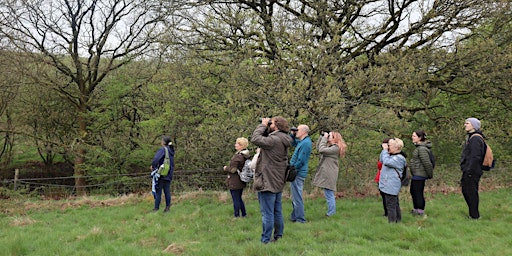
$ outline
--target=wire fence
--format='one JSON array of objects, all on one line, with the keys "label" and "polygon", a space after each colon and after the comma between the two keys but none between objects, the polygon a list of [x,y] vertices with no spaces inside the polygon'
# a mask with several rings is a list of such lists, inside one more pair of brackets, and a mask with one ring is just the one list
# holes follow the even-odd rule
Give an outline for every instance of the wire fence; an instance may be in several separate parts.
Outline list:
[{"label": "wire fence", "polygon": [[[84,176],[87,185],[83,186],[89,195],[120,195],[132,193],[149,193],[151,189],[151,178],[148,172],[108,175],[98,175]],[[14,173],[14,179],[5,179],[1,182],[1,186],[23,193],[27,193],[49,198],[65,198],[76,194],[75,176],[35,178],[18,178],[18,174]],[[226,174],[216,169],[207,169],[203,170],[175,170],[171,187],[172,193],[178,193],[201,190],[208,191],[219,191],[228,189],[225,183]],[[341,166],[338,182],[338,189],[341,194],[367,195],[376,192],[374,179],[376,169],[373,164],[352,163]],[[460,166],[454,162],[449,164],[439,164],[434,171],[434,178],[426,185],[434,191],[448,187],[453,188],[458,186],[460,179]],[[502,187],[512,186],[512,177],[509,172],[511,161],[501,161],[494,170],[484,173],[481,184],[481,188]],[[313,190],[314,169],[310,169],[310,173],[306,179],[306,183],[304,187],[305,192]]]},{"label": "wire fence", "polygon": [[[81,186],[86,190],[88,194],[108,194],[115,195],[133,193],[145,193],[151,191],[151,176],[146,172],[136,173],[108,175],[102,175],[80,176],[87,181],[87,185]],[[20,171],[16,170],[13,179],[4,179],[1,186],[23,193],[29,193],[51,198],[58,198],[71,196],[76,193],[76,187],[74,183],[77,176],[37,178],[18,178],[19,172]],[[192,190],[220,190],[225,188],[225,182],[226,175],[216,170],[202,170],[196,171],[180,170],[176,170],[173,175],[173,180],[171,188],[173,193]]]}]

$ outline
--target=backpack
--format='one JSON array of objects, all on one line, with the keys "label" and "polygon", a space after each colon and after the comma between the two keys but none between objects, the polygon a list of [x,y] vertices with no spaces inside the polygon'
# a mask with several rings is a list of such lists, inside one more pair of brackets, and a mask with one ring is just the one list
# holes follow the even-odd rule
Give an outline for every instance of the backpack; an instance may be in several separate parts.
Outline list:
[{"label": "backpack", "polygon": [[[428,149],[429,157],[430,161],[432,165],[432,170],[434,170],[435,166],[435,157],[432,151],[433,150],[426,148]],[[431,173],[427,173],[430,179],[433,178],[433,172]]]},{"label": "backpack", "polygon": [[253,179],[254,173],[253,169],[251,167],[252,160],[249,158],[250,159],[246,159],[243,167],[241,171],[239,170],[237,170],[240,177],[240,180],[246,183],[250,182]]},{"label": "backpack", "polygon": [[169,174],[170,166],[170,162],[169,153],[167,147],[164,147],[165,151],[165,156],[163,164],[160,166],[157,173],[161,175],[159,176],[167,176],[168,172]]},{"label": "backpack", "polygon": [[477,133],[473,135],[475,135],[481,137],[484,141],[484,145],[486,146],[486,150],[481,168],[485,171],[489,171],[495,167],[495,161],[493,155],[492,149],[491,148],[485,141],[485,139],[483,139],[483,136]]},{"label": "backpack", "polygon": [[[400,178],[402,187],[403,186],[408,186],[411,179],[411,178],[410,174],[407,169],[407,164],[406,166],[405,164],[404,169],[402,176]],[[398,171],[396,171],[396,169],[395,170],[397,173],[398,175]]]},{"label": "backpack", "polygon": [[436,168],[435,167],[435,157],[432,151],[429,149],[428,151],[431,164],[432,164],[432,169]]}]

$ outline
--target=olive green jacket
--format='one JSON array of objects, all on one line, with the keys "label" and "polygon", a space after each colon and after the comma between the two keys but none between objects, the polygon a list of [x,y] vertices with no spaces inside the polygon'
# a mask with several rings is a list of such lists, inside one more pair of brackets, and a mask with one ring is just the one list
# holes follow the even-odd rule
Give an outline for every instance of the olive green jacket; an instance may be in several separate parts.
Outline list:
[{"label": "olive green jacket", "polygon": [[419,143],[415,145],[416,147],[412,154],[409,166],[412,176],[418,176],[428,178],[433,178],[433,167],[430,158],[429,152],[432,147],[432,143],[429,141],[425,141]]}]

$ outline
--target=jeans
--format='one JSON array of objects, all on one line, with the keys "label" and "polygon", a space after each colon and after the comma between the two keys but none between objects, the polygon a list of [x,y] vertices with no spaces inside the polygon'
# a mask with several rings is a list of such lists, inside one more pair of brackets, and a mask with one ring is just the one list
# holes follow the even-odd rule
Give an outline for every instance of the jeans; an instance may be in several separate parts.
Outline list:
[{"label": "jeans", "polygon": [[424,193],[425,181],[427,180],[411,180],[410,189],[410,193],[412,198],[413,204],[413,208],[415,209],[424,210],[425,208],[425,202]]},{"label": "jeans", "polygon": [[240,213],[242,217],[246,217],[246,212],[245,205],[242,199],[242,197],[243,189],[239,189],[237,190],[230,190],[233,202],[234,212],[234,217],[240,217]]},{"label": "jeans", "polygon": [[292,205],[293,209],[291,213],[290,220],[293,221],[297,221],[302,223],[306,222],[304,210],[303,196],[302,195],[305,179],[306,178],[297,176],[295,180],[292,182],[290,184],[292,200]]},{"label": "jeans", "polygon": [[282,211],[282,192],[276,193],[266,191],[262,192],[258,192],[258,198],[260,206],[260,211],[262,215],[262,228],[261,243],[267,243],[271,241],[272,231],[274,232],[273,238],[278,238],[282,237],[284,229],[284,223]]},{"label": "jeans", "polygon": [[327,205],[327,211],[326,215],[329,216],[331,216],[336,213],[336,202],[334,192],[335,191],[331,190],[324,188],[324,194],[326,199]]},{"label": "jeans", "polygon": [[160,203],[161,203],[162,191],[163,190],[165,195],[165,199],[166,207],[170,207],[171,205],[171,196],[170,187],[171,181],[169,180],[159,179],[157,185],[156,190],[156,194],[154,202],[154,209],[159,209]]},{"label": "jeans", "polygon": [[469,216],[474,219],[480,218],[479,207],[479,195],[478,191],[479,187],[479,181],[482,175],[474,174],[468,174],[465,172],[463,172],[461,180],[461,187],[464,198],[468,206],[469,210]]},{"label": "jeans", "polygon": [[401,212],[399,203],[399,199],[398,195],[393,195],[385,194],[386,208],[387,206],[388,216],[388,222],[391,223],[396,223],[401,221]]}]

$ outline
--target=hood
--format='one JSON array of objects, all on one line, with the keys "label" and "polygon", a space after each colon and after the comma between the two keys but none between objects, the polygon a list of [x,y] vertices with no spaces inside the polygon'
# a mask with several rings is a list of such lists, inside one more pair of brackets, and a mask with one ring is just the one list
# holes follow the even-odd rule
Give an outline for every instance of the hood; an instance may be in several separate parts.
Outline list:
[{"label": "hood", "polygon": [[428,148],[429,149],[433,148],[432,147],[432,142],[428,141],[425,141],[421,142],[415,145],[418,146],[424,146]]},{"label": "hood", "polygon": [[248,149],[244,149],[240,151],[239,154],[242,154],[246,159],[250,157],[250,153]]}]

